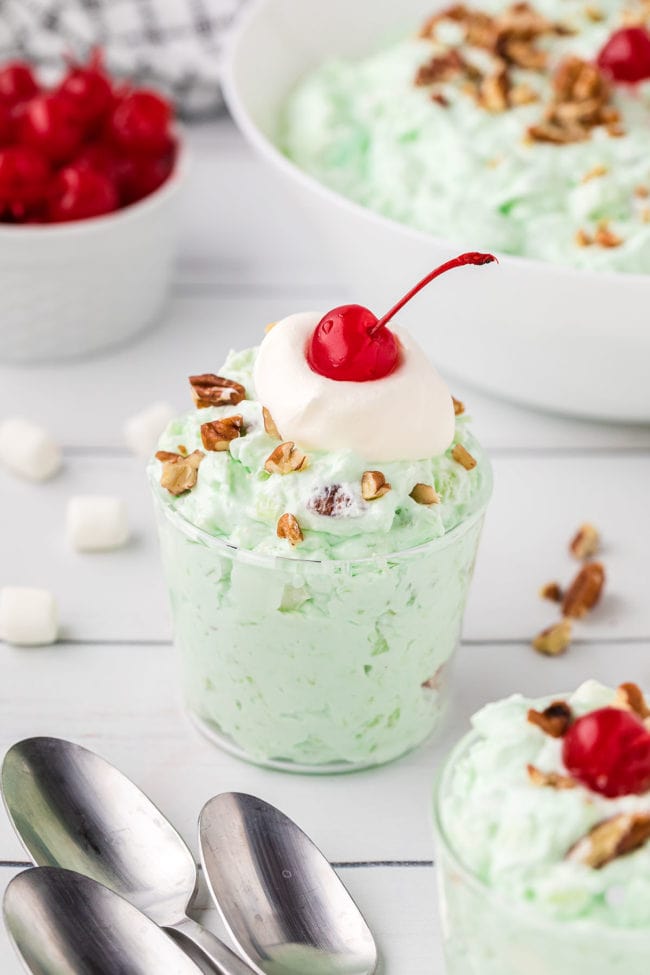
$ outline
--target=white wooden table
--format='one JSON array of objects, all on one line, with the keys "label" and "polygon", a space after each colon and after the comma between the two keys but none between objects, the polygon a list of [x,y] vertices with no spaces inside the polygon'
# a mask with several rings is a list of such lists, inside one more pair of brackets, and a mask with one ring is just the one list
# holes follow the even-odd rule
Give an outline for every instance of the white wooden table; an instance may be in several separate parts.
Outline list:
[{"label": "white wooden table", "polygon": [[[0,645],[0,747],[3,753],[14,740],[40,733],[68,737],[101,753],[134,779],[168,815],[194,849],[197,812],[210,796],[225,789],[253,792],[282,807],[309,832],[338,867],[377,935],[387,975],[421,975],[442,971],[430,822],[431,782],[440,757],[466,727],[469,716],[483,702],[517,690],[538,695],[570,688],[590,675],[611,683],[631,678],[650,687],[650,605],[647,570],[650,535],[650,428],[607,427],[542,416],[490,399],[455,382],[453,391],[469,403],[478,434],[493,454],[496,482],[458,661],[452,714],[440,744],[425,747],[387,768],[346,777],[305,778],[256,769],[220,753],[191,728],[180,707],[168,615],[143,468],[122,446],[122,420],[154,399],[163,398],[183,409],[188,403],[187,374],[218,368],[227,349],[256,343],[266,322],[297,310],[330,307],[347,297],[309,227],[227,120],[191,132],[195,161],[184,213],[181,259],[165,321],[135,344],[99,359],[51,368],[0,368],[0,416],[18,413],[45,422],[65,446],[65,471],[48,485],[28,485],[0,471],[0,583],[51,587],[59,599],[63,629],[60,644],[46,649],[18,649]],[[539,658],[529,647],[530,636],[554,617],[553,607],[538,600],[537,586],[553,578],[568,579],[575,566],[566,553],[567,539],[582,520],[592,520],[603,530],[609,583],[606,600],[579,632],[575,647],[562,659]],[[119,553],[83,557],[67,549],[62,526],[66,498],[72,493],[111,492],[127,497],[136,534],[130,547]],[[26,856],[4,816],[0,813],[0,888],[26,865]],[[14,975],[22,971],[3,930],[0,934],[0,973]],[[218,925],[204,893],[199,905],[206,924]]]}]

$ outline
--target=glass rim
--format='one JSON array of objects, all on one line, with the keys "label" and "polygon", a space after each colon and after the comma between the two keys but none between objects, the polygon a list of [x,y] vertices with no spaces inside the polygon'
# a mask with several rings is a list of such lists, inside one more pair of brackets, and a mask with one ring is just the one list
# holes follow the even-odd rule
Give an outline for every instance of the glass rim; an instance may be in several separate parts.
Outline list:
[{"label": "glass rim", "polygon": [[156,507],[172,525],[187,536],[203,542],[207,548],[212,548],[228,556],[248,563],[271,568],[279,564],[310,567],[314,572],[316,566],[335,570],[350,566],[363,565],[367,566],[380,565],[392,559],[416,558],[432,549],[442,549],[452,544],[483,517],[492,495],[493,485],[493,473],[490,461],[485,456],[485,468],[486,476],[474,510],[442,535],[410,548],[356,558],[340,559],[314,559],[256,552],[228,543],[224,538],[214,535],[195,525],[176,509],[165,503],[155,472],[155,465],[151,462],[147,468],[147,474]]},{"label": "glass rim", "polygon": [[[511,915],[518,914],[523,924],[571,936],[573,934],[622,938],[642,941],[646,946],[650,935],[650,925],[642,927],[627,927],[579,917],[566,919],[556,918],[544,914],[527,904],[510,898],[483,880],[465,863],[447,835],[442,816],[441,802],[446,782],[460,758],[482,737],[478,731],[472,730],[463,736],[448,754],[435,776],[433,799],[433,827],[439,850],[443,849],[445,854],[461,877],[462,881],[470,886],[474,893],[492,900],[498,907]],[[569,695],[555,694],[541,699],[549,701]],[[442,867],[436,858],[435,866],[439,871]]]}]

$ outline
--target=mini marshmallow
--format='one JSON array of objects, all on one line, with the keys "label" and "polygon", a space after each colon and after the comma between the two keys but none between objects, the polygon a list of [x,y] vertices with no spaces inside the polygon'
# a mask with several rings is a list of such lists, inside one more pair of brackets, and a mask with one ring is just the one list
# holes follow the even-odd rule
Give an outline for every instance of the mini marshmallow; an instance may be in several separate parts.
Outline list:
[{"label": "mini marshmallow", "polygon": [[25,587],[5,587],[0,592],[0,639],[14,645],[33,646],[52,644],[57,640],[58,630],[58,611],[54,596],[47,590]]},{"label": "mini marshmallow", "polygon": [[69,498],[66,514],[66,524],[68,540],[73,548],[81,552],[104,551],[119,548],[127,542],[129,534],[127,507],[124,501],[118,497],[88,495]]},{"label": "mini marshmallow", "polygon": [[35,481],[43,481],[51,477],[60,469],[62,461],[61,449],[45,429],[34,423],[23,418],[15,417],[4,420],[0,425],[0,458],[5,465],[16,474]]},{"label": "mini marshmallow", "polygon": [[150,458],[156,449],[158,440],[167,425],[174,417],[177,411],[166,402],[155,402],[127,420],[124,427],[124,434],[126,442],[131,451],[144,459]]}]

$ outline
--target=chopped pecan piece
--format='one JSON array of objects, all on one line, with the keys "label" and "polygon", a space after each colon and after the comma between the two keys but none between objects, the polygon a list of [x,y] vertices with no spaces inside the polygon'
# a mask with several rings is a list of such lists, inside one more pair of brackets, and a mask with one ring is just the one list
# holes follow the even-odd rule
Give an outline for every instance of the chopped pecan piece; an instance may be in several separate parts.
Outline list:
[{"label": "chopped pecan piece", "polygon": [[583,561],[595,555],[600,547],[600,539],[599,532],[592,523],[584,523],[580,527],[570,543],[569,548],[571,554],[578,560]]},{"label": "chopped pecan piece", "polygon": [[294,547],[305,539],[303,533],[297,520],[293,514],[288,513],[284,513],[277,522],[277,537],[288,540],[292,547]]},{"label": "chopped pecan piece", "polygon": [[234,415],[202,424],[200,429],[203,446],[209,451],[228,451],[232,441],[240,437],[243,429],[243,415]]},{"label": "chopped pecan piece", "polygon": [[648,706],[643,693],[637,684],[629,682],[620,685],[618,689],[614,706],[626,710],[630,711],[642,720],[644,720],[650,717],[650,709]]},{"label": "chopped pecan piece", "polygon": [[549,600],[553,602],[560,603],[563,598],[563,592],[560,586],[556,581],[547,583],[541,587],[539,594],[541,598]]},{"label": "chopped pecan piece", "polygon": [[236,405],[246,397],[245,388],[240,384],[232,380],[212,374],[202,374],[188,377],[190,383],[195,404],[199,409],[213,406]]},{"label": "chopped pecan piece", "polygon": [[595,179],[605,176],[609,172],[609,168],[604,165],[600,164],[591,168],[581,179],[581,183],[585,184]]},{"label": "chopped pecan piece", "polygon": [[157,451],[156,458],[162,462],[161,486],[169,491],[172,495],[178,496],[191,490],[196,485],[198,477],[198,469],[205,455],[202,451],[196,450],[187,456],[166,451]]},{"label": "chopped pecan piece", "polygon": [[434,56],[426,63],[419,67],[413,83],[418,87],[428,86],[436,83],[450,80],[464,71],[465,63],[458,51],[452,50],[444,54]]},{"label": "chopped pecan piece", "polygon": [[465,404],[453,396],[452,395],[452,400],[454,411],[455,416],[463,415],[465,412]]},{"label": "chopped pecan piece", "polygon": [[581,569],[565,594],[562,605],[562,611],[565,617],[576,619],[583,618],[600,600],[605,580],[605,573],[603,565],[598,562],[588,562]]},{"label": "chopped pecan piece", "polygon": [[439,92],[434,92],[431,96],[432,101],[444,108],[448,108],[450,104],[449,100],[446,96]]},{"label": "chopped pecan piece", "polygon": [[640,849],[650,838],[650,813],[621,813],[598,824],[584,837],[571,847],[566,856],[567,860],[583,864],[598,870],[615,859]]},{"label": "chopped pecan piece", "polygon": [[485,77],[480,84],[478,91],[478,101],[480,106],[491,113],[500,113],[506,110],[509,106],[510,83],[507,70],[504,66],[491,75]]},{"label": "chopped pecan piece", "polygon": [[382,497],[391,490],[391,484],[387,482],[385,476],[379,471],[365,471],[362,476],[361,485],[362,498],[367,501],[371,501]]},{"label": "chopped pecan piece", "polygon": [[418,504],[428,506],[440,503],[440,497],[432,486],[424,483],[417,483],[414,487],[409,496]]},{"label": "chopped pecan piece", "polygon": [[178,452],[183,456],[187,456],[188,452],[187,448],[184,444],[179,444],[177,448]]},{"label": "chopped pecan piece", "polygon": [[584,141],[590,138],[592,129],[597,126],[617,124],[618,114],[610,103],[611,92],[608,84],[596,65],[577,57],[567,57],[557,68],[553,78],[553,94],[542,121],[529,129],[528,134],[532,140],[560,144]]},{"label": "chopped pecan piece", "polygon": [[527,767],[528,776],[532,784],[539,787],[550,787],[561,790],[575,788],[577,783],[573,778],[553,772],[545,773],[530,763]]},{"label": "chopped pecan piece", "polygon": [[469,471],[473,469],[477,466],[477,462],[475,459],[462,444],[458,443],[453,446],[452,455],[453,459],[467,470]]},{"label": "chopped pecan piece", "polygon": [[539,95],[529,84],[520,83],[512,87],[509,94],[509,99],[510,105],[517,107],[534,103],[539,100]]},{"label": "chopped pecan piece", "polygon": [[263,413],[264,429],[267,434],[278,439],[282,439],[280,433],[269,410],[265,407],[263,407]]},{"label": "chopped pecan piece", "polygon": [[559,700],[553,702],[541,712],[534,709],[528,710],[527,720],[538,727],[548,735],[554,738],[563,738],[573,721],[573,713],[567,702]]},{"label": "chopped pecan piece", "polygon": [[594,23],[602,22],[605,18],[603,11],[597,7],[593,5],[588,5],[584,7],[584,12],[587,19]]},{"label": "chopped pecan piece", "polygon": [[344,489],[341,485],[331,485],[323,488],[316,494],[309,499],[307,506],[309,509],[319,514],[330,517],[341,517],[350,509],[353,503],[353,499]]},{"label": "chopped pecan piece", "polygon": [[587,247],[593,244],[593,239],[585,230],[581,228],[576,232],[575,239],[575,243],[580,247]]},{"label": "chopped pecan piece", "polygon": [[570,644],[572,633],[572,626],[570,621],[565,619],[543,630],[532,642],[534,649],[543,654],[551,656],[555,656],[564,653]]},{"label": "chopped pecan piece", "polygon": [[273,474],[286,474],[302,470],[307,466],[308,460],[307,455],[291,441],[287,441],[278,445],[269,456],[266,461],[264,467],[267,472]]},{"label": "chopped pecan piece", "polygon": [[612,231],[607,221],[601,221],[598,226],[594,238],[595,244],[605,248],[617,248],[623,244],[624,239]]}]

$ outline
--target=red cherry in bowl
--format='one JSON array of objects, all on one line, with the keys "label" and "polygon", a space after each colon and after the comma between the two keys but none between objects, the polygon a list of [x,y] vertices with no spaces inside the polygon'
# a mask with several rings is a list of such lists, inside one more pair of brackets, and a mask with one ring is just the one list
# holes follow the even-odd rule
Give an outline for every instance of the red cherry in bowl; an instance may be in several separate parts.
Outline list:
[{"label": "red cherry in bowl", "polygon": [[63,222],[88,219],[109,213],[118,208],[118,195],[115,186],[107,176],[84,165],[80,164],[64,168],[58,174],[52,187],[48,210],[49,219],[53,222]]},{"label": "red cherry in bowl", "polygon": [[0,100],[12,105],[28,100],[37,94],[40,90],[34,74],[30,66],[23,62],[16,61],[5,64],[0,70]]},{"label": "red cherry in bowl", "polygon": [[44,199],[50,174],[49,164],[43,156],[33,149],[23,146],[10,146],[0,151],[0,205],[12,208],[28,207]]},{"label": "red cherry in bowl", "polygon": [[599,53],[597,60],[598,65],[602,72],[616,82],[634,84],[650,78],[650,33],[643,27],[630,27],[618,30],[611,36]]},{"label": "red cherry in bowl", "polygon": [[34,97],[27,105],[20,126],[22,142],[38,150],[56,165],[70,160],[79,148],[83,140],[83,127],[71,116],[66,100],[56,93]]},{"label": "red cherry in bowl", "polygon": [[563,741],[563,761],[570,775],[593,791],[610,798],[631,794],[642,794],[650,789],[650,733],[636,716],[630,712],[610,707],[596,710],[578,719],[569,729]]},{"label": "red cherry in bowl", "polygon": [[333,380],[361,382],[372,381],[386,377],[397,368],[400,358],[400,349],[397,337],[385,326],[420,290],[440,275],[453,268],[468,265],[480,266],[496,261],[494,255],[481,253],[466,253],[438,267],[418,283],[387,313],[379,320],[369,309],[356,304],[340,306],[327,313],[319,322],[307,346],[307,361],[313,371]]},{"label": "red cherry in bowl", "polygon": [[100,52],[94,51],[87,65],[72,63],[58,89],[59,96],[67,100],[68,110],[71,116],[85,126],[101,122],[113,104],[113,90],[111,82],[104,70]]},{"label": "red cherry in bowl", "polygon": [[130,153],[155,154],[166,151],[169,145],[169,129],[172,115],[170,103],[156,93],[145,89],[140,89],[126,94],[114,108],[109,121],[109,132],[114,142],[122,149]]}]

